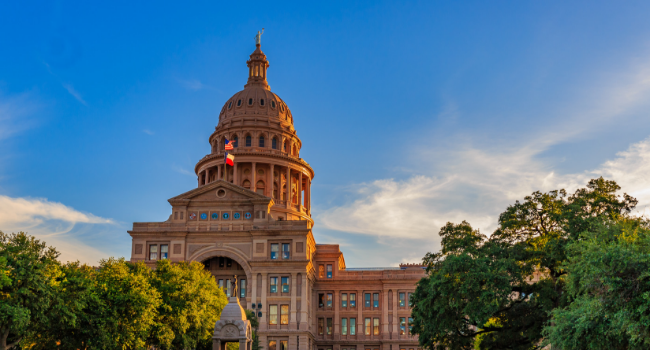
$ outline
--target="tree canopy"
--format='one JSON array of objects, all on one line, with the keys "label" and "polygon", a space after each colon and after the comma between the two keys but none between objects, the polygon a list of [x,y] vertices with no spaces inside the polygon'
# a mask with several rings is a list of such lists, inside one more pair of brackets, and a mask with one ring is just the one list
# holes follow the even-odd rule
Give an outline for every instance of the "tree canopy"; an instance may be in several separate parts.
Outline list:
[{"label": "tree canopy", "polygon": [[427,267],[427,276],[420,281],[413,296],[413,332],[419,335],[420,344],[427,349],[435,350],[450,349],[507,349],[526,350],[542,348],[544,328],[550,325],[553,312],[569,305],[571,301],[566,292],[566,275],[570,270],[567,262],[572,251],[571,245],[581,241],[582,234],[614,225],[627,218],[638,202],[627,194],[617,195],[620,188],[615,182],[598,178],[590,181],[587,186],[569,195],[565,191],[535,192],[509,207],[499,216],[498,229],[489,237],[474,229],[465,221],[458,224],[449,223],[441,229],[442,247],[440,252],[427,254],[423,260]]}]

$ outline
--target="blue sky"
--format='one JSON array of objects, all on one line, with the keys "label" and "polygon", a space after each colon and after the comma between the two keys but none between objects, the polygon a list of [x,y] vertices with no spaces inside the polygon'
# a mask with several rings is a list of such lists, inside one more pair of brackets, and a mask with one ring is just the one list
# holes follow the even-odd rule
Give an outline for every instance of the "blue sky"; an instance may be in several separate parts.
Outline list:
[{"label": "blue sky", "polygon": [[472,1],[370,2],[222,2],[137,4],[117,1],[106,4],[79,2],[17,2],[0,4],[0,193],[0,231],[26,230],[61,249],[64,258],[93,263],[107,256],[130,256],[130,238],[126,232],[134,221],[164,221],[171,212],[167,199],[196,187],[193,165],[210,150],[207,140],[216,125],[221,107],[230,96],[242,89],[246,79],[245,61],[254,49],[253,35],[264,26],[263,49],[270,61],[269,84],[290,106],[303,144],[301,155],[315,170],[312,201],[316,240],[320,243],[340,243],[349,266],[386,266],[417,261],[428,251],[439,249],[438,229],[446,222],[466,220],[490,234],[500,211],[532,191],[583,186],[590,177],[603,176],[619,181],[625,191],[640,198],[639,214],[647,214],[650,197],[650,14],[650,2]]}]

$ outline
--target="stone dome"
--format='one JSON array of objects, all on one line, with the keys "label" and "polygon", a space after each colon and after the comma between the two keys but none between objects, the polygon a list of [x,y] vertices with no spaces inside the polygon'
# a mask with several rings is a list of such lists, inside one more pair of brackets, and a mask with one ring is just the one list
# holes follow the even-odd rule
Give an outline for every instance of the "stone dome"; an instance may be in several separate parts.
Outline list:
[{"label": "stone dome", "polygon": [[282,122],[293,124],[292,114],[286,103],[276,94],[270,91],[270,88],[266,88],[260,85],[247,85],[245,89],[234,94],[222,107],[219,117],[219,124],[237,117],[264,117],[273,118]]},{"label": "stone dome", "polygon": [[239,302],[238,298],[234,297],[229,297],[229,302],[222,311],[220,319],[223,320],[229,320],[233,321],[242,320],[247,320],[245,312]]}]

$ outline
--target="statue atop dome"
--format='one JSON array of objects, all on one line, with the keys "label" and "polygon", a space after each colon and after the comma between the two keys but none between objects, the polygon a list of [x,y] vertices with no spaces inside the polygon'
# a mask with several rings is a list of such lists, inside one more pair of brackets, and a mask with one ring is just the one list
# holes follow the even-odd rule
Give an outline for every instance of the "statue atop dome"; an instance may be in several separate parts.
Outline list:
[{"label": "statue atop dome", "polygon": [[261,45],[261,35],[263,34],[264,30],[264,28],[262,28],[262,32],[258,31],[257,35],[255,37],[256,45]]}]

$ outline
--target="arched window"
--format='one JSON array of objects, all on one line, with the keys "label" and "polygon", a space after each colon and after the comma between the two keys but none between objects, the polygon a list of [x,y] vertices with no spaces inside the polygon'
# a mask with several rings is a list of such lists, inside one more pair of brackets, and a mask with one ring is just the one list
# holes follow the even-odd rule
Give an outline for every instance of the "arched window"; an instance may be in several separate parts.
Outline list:
[{"label": "arched window", "polygon": [[235,148],[238,147],[238,137],[239,136],[235,135],[234,140],[234,146]]},{"label": "arched window", "polygon": [[263,106],[264,106],[265,102],[264,99],[261,99],[260,101],[260,105]]},{"label": "arched window", "polygon": [[228,105],[228,109],[230,109],[232,106],[232,101],[230,101]]},{"label": "arched window", "polygon": [[256,192],[259,194],[264,195],[264,190],[265,186],[263,180],[262,182],[261,180],[257,182],[256,188]]},{"label": "arched window", "polygon": [[285,141],[283,147],[284,152],[288,152],[288,145],[287,141]]},{"label": "arched window", "polygon": [[237,103],[237,106],[241,106],[241,99],[239,99]]},{"label": "arched window", "polygon": [[249,180],[244,180],[243,185],[242,183],[242,187],[243,187],[250,190],[251,184]]},{"label": "arched window", "polygon": [[277,149],[277,139],[274,137],[272,140],[272,149]]},{"label": "arched window", "polygon": [[248,104],[251,105],[253,104],[253,99],[251,98],[249,98]]},{"label": "arched window", "polygon": [[278,198],[278,192],[277,194],[278,189],[278,185],[276,181],[274,184],[273,193],[273,198],[276,199]]},{"label": "arched window", "polygon": [[259,147],[265,147],[265,139],[263,135],[259,137]]},{"label": "arched window", "polygon": [[272,100],[271,103],[272,108],[275,108],[276,106],[276,104],[274,100]]},{"label": "arched window", "polygon": [[246,142],[245,140],[246,147],[251,147],[252,145],[252,140],[250,135],[247,135],[246,138]]}]

